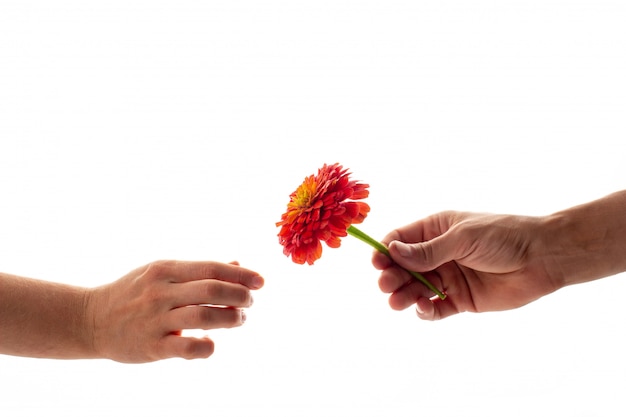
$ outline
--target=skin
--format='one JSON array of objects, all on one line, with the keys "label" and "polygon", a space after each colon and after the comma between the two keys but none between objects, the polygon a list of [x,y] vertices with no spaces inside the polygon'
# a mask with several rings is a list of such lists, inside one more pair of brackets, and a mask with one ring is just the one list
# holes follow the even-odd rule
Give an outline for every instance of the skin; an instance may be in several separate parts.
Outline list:
[{"label": "skin", "polygon": [[[626,271],[626,189],[594,201],[548,215],[537,217],[448,211],[436,214],[392,231],[381,241],[389,247],[391,259],[379,253],[374,254],[372,260],[374,267],[380,270],[379,287],[384,293],[388,293],[390,306],[397,311],[415,305],[418,317],[427,320],[438,320],[462,312],[478,312],[508,310],[520,307],[566,286],[591,281]],[[437,287],[444,290],[447,295],[446,300],[439,300],[424,286],[398,266],[420,272]]]},{"label": "skin", "polygon": [[207,358],[214,352],[214,344],[211,339],[187,337],[181,334],[183,329],[205,329],[230,328],[242,325],[246,319],[243,309],[252,305],[251,291],[263,287],[263,278],[256,272],[240,267],[237,263],[158,261],[138,268],[116,281],[96,288],[85,288],[0,273],[0,353],[19,356],[64,359],[104,358],[125,363],[142,363],[177,357],[188,359]]}]

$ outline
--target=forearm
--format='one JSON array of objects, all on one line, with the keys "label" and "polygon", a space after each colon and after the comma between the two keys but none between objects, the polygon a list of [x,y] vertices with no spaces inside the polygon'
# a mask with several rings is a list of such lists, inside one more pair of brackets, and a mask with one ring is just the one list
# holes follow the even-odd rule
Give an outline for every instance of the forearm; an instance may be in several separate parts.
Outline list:
[{"label": "forearm", "polygon": [[594,201],[558,212],[546,217],[543,249],[547,267],[551,274],[560,280],[563,286],[589,281],[626,271],[626,189]]},{"label": "forearm", "polygon": [[86,289],[62,284],[31,279],[0,273],[0,353],[21,356],[53,358],[90,358],[94,355],[85,317]]}]

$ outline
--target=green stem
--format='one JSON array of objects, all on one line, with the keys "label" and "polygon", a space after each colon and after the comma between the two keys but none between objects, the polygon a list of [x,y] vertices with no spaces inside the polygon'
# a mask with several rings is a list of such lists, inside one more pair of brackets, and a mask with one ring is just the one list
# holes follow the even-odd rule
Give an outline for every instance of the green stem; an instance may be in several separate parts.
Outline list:
[{"label": "green stem", "polygon": [[[380,252],[389,257],[391,256],[386,246],[371,237],[357,228],[352,225],[347,229],[348,234],[349,234],[368,244]],[[407,270],[412,276],[421,282],[425,285],[432,291],[442,300],[446,298],[446,294],[443,293],[439,290],[418,272],[410,271]]]}]

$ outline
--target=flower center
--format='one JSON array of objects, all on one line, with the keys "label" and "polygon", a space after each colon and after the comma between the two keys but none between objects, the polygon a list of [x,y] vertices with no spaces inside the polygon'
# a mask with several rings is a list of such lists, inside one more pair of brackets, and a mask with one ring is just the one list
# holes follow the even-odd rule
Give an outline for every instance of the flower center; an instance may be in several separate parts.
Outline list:
[{"label": "flower center", "polygon": [[298,188],[296,191],[292,201],[294,207],[298,209],[305,209],[310,208],[312,200],[317,190],[317,184],[313,177],[308,177]]}]

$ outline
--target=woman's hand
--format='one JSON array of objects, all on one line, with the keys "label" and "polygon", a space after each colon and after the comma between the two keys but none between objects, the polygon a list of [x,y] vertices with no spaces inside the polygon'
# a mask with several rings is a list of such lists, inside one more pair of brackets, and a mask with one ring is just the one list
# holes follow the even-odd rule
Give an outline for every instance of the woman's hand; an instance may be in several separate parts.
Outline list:
[{"label": "woman's hand", "polygon": [[93,289],[90,295],[88,312],[93,324],[93,348],[99,355],[121,362],[146,362],[175,357],[190,359],[208,357],[213,353],[214,345],[212,339],[181,336],[182,329],[203,329],[230,328],[242,325],[245,320],[244,308],[252,306],[251,290],[262,288],[263,280],[257,273],[234,264],[210,262],[159,261],[137,269],[111,284]]}]

